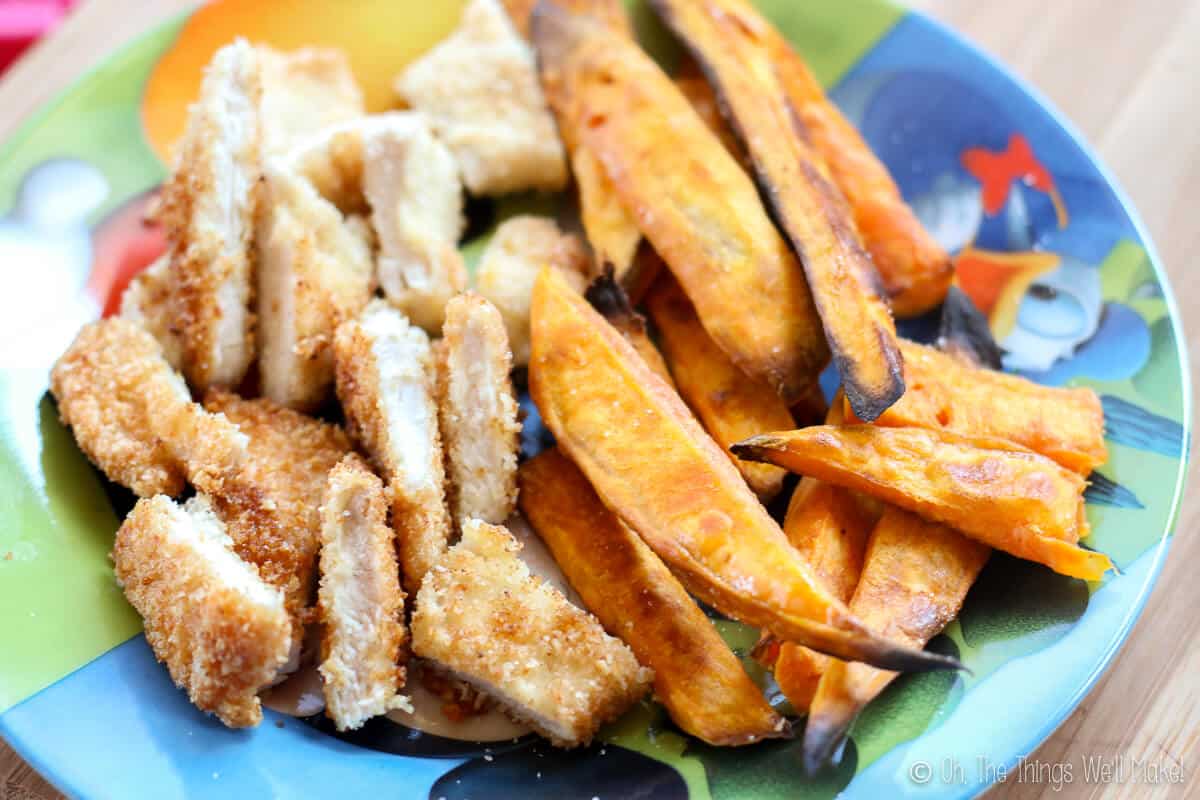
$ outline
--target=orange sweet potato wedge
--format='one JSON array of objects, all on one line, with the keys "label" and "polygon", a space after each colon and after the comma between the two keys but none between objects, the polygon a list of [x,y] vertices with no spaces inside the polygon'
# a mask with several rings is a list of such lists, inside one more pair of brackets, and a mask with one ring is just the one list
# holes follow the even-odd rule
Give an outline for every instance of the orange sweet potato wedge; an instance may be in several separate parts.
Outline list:
[{"label": "orange sweet potato wedge", "polygon": [[816,152],[824,159],[832,178],[848,202],[854,222],[880,276],[896,317],[914,317],[940,304],[953,278],[953,265],[946,251],[936,242],[904,200],[890,173],[857,131],[825,93],[801,57],[787,40],[746,3],[739,2],[743,19],[752,20],[768,46],[779,79]]},{"label": "orange sweet potato wedge", "polygon": [[520,466],[520,507],[584,602],[610,633],[626,642],[642,664],[655,670],[654,693],[681,729],[715,746],[739,745],[790,735],[788,724],[773,710],[709,620],[663,563],[640,538],[607,509],[578,468],[557,449],[550,449]]},{"label": "orange sweet potato wedge", "polygon": [[544,421],[563,450],[585,474],[607,507],[638,533],[691,593],[731,617],[837,656],[899,670],[955,667],[957,662],[887,642],[866,630],[841,603],[818,585],[813,574],[742,479],[728,456],[703,430],[675,391],[651,371],[630,344],[556,274],[547,269],[540,274],[534,286],[531,307],[532,356],[529,368],[530,391]]},{"label": "orange sweet potato wedge", "polygon": [[[810,566],[819,581],[833,596],[848,603],[859,580],[868,537],[883,509],[878,502],[843,488],[808,477],[803,477],[793,492],[785,515],[783,530],[793,546]],[[786,642],[763,648],[774,655],[769,664],[777,682],[797,713],[802,713],[808,708],[829,658],[801,645]],[[841,424],[842,416],[840,398],[836,398],[826,418],[827,424]]]},{"label": "orange sweet potato wedge", "polygon": [[[670,275],[662,275],[645,298],[646,307],[653,321],[680,394],[716,442],[724,448],[757,432],[793,427],[794,422],[788,407],[769,385],[745,376],[712,340],[700,322],[690,301]],[[781,489],[787,471],[774,466],[745,462],[733,458],[734,462],[751,488],[763,502],[769,502]]]},{"label": "orange sweet potato wedge", "polygon": [[966,364],[963,360],[930,347],[901,340],[907,389],[906,395],[874,421],[882,426],[940,428],[968,435],[996,437],[1009,440],[1033,450],[1084,476],[1107,460],[1103,412],[1099,398],[1092,389],[1047,387],[1014,375]]},{"label": "orange sweet potato wedge", "polygon": [[1089,532],[1082,496],[1087,481],[1048,458],[1003,439],[966,436],[939,429],[888,428],[871,425],[821,426],[756,436],[731,448],[740,458],[767,462],[866,494],[954,528],[979,541],[1023,559],[1039,562],[1062,574],[1087,580],[1098,580],[1113,566],[1106,555],[1078,547],[1077,542]]},{"label": "orange sweet potato wedge", "polygon": [[585,292],[585,298],[634,348],[653,372],[671,386],[675,385],[672,375],[661,353],[648,334],[645,318],[633,309],[628,296],[616,280],[610,265],[604,274],[593,281]]},{"label": "orange sweet potato wedge", "polygon": [[826,166],[811,145],[775,72],[765,34],[770,27],[740,0],[652,0],[651,5],[684,43],[704,71],[718,96],[730,125],[750,156],[759,185],[802,264],[849,401],[860,419],[873,420],[905,392],[900,353],[891,312],[878,290],[879,278],[860,240],[841,192],[828,178]]},{"label": "orange sweet potato wedge", "polygon": [[[957,616],[967,593],[990,554],[992,549],[944,525],[930,522],[894,507],[888,507],[870,535],[861,576],[850,603],[851,611],[875,631],[895,641],[921,648]],[[812,771],[827,761],[859,711],[895,677],[896,673],[830,659],[811,704],[804,739],[805,764]]]},{"label": "orange sweet potato wedge", "polygon": [[[558,121],[560,134],[567,150],[579,195],[580,215],[585,234],[593,251],[598,272],[606,264],[612,264],[619,280],[629,288],[637,273],[637,254],[642,236],[635,220],[623,204],[597,155],[580,139],[575,118],[569,114],[569,98],[564,95],[566,88],[554,72],[542,70],[541,78],[548,105]],[[585,16],[594,23],[603,25],[615,35],[632,39],[633,31],[621,0],[552,0],[561,13]],[[522,8],[516,14],[525,21],[527,38],[532,35],[530,15],[537,4],[535,0],[505,0]]]},{"label": "orange sweet potato wedge", "polygon": [[559,85],[561,115],[589,149],[598,156],[623,203],[691,299],[708,334],[743,372],[772,386],[786,401],[795,398],[828,361],[828,347],[801,268],[767,215],[753,183],[664,72],[630,39],[615,34],[584,16],[568,14],[545,1],[535,11],[533,29],[544,81]]}]

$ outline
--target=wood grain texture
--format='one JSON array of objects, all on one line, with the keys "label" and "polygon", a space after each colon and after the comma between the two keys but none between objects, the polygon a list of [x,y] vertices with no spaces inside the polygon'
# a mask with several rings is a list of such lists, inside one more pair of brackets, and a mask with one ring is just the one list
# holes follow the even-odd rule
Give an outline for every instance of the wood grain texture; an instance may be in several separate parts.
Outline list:
[{"label": "wood grain texture", "polygon": [[[1189,190],[1200,183],[1200,29],[1200,0],[1062,0],[1053,4],[1041,0],[917,0],[913,5],[965,34],[1039,88],[1070,118],[1097,150],[1138,206],[1170,275],[1185,320],[1200,314],[1200,277],[1186,267],[1200,256],[1200,232]],[[1200,797],[1200,613],[1200,584],[1189,570],[1200,558],[1200,542],[1192,534],[1200,524],[1200,502],[1191,499],[1184,504],[1166,567],[1140,620],[1114,665],[1071,717],[1030,759],[1072,764],[1074,780],[1057,793],[1049,783],[1011,783],[994,788],[988,798],[1027,800],[1058,798]],[[186,0],[85,0],[55,34],[34,49],[0,81],[0,139],[8,136],[25,117],[119,44],[157,21],[192,4]],[[1182,765],[1186,779],[1183,785],[1088,784],[1080,763],[1087,756],[1136,758]],[[0,742],[0,800],[59,797],[55,791]],[[1200,326],[1193,324],[1186,334],[1192,354],[1200,352]],[[1192,470],[1187,496],[1200,492],[1200,470]]]}]

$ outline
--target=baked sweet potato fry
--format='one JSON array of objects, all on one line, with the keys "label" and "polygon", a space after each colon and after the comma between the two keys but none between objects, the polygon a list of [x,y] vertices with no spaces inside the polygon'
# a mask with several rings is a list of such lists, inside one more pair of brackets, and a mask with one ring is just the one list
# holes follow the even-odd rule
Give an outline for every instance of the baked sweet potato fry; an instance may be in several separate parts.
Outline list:
[{"label": "baked sweet potato fry", "polygon": [[606,272],[590,284],[585,293],[586,299],[613,327],[617,329],[634,348],[653,372],[671,386],[676,386],[661,352],[651,339],[647,331],[645,318],[633,309],[628,296],[617,281],[609,266]]},{"label": "baked sweet potato fry", "polygon": [[[870,535],[861,577],[850,603],[851,611],[880,635],[917,647],[923,646],[957,616],[968,591],[992,550],[947,526],[926,521],[906,511],[889,506]],[[810,707],[805,733],[804,758],[812,772],[830,756],[858,712],[884,688],[897,674],[863,665],[830,660]]]},{"label": "baked sweet potato fry", "polygon": [[530,390],[544,421],[562,448],[587,476],[601,497],[664,560],[689,591],[726,614],[828,653],[889,668],[920,669],[953,667],[955,662],[882,642],[845,611],[845,606],[819,587],[809,569],[745,483],[727,455],[706,434],[675,392],[652,373],[635,349],[549,267],[540,274],[533,291]]},{"label": "baked sweet potato fry", "polygon": [[[883,510],[880,503],[849,490],[805,476],[793,492],[784,519],[783,530],[793,546],[810,566],[819,582],[834,596],[848,603],[859,580],[868,537]],[[771,654],[764,661],[773,668],[775,679],[797,713],[803,713],[809,706],[829,657],[798,644],[778,641],[767,633],[757,650]],[[831,407],[826,418],[827,424],[842,424],[840,396]]]},{"label": "baked sweet potato fry", "polygon": [[856,425],[843,427],[823,426],[756,436],[731,448],[741,458],[768,462],[870,495],[934,521],[948,524],[973,538],[1018,557],[1042,563],[1059,573],[1087,580],[1098,580],[1113,566],[1106,555],[1076,546],[1089,530],[1082,497],[1086,480],[1047,458],[1008,441],[989,437],[970,437],[943,430]]},{"label": "baked sweet potato fry", "polygon": [[[768,384],[748,377],[736,367],[705,331],[687,297],[670,275],[662,275],[646,296],[646,305],[656,327],[679,392],[712,437],[724,449],[747,436],[759,432],[794,427],[794,422],[788,407]],[[743,462],[735,458],[734,462],[751,488],[766,503],[781,491],[786,471],[773,466]]]},{"label": "baked sweet potato fry", "polygon": [[608,631],[628,644],[641,663],[655,670],[654,692],[682,730],[716,746],[739,745],[789,734],[787,723],[774,712],[709,620],[659,558],[603,504],[581,471],[555,447],[522,464],[519,475],[521,511],[548,547],[570,583]]},{"label": "baked sweet potato fry", "polygon": [[908,392],[874,422],[889,427],[919,427],[944,429],[971,436],[987,436],[1010,440],[1041,454],[1084,476],[1108,459],[1104,433],[1104,415],[1098,395],[1087,387],[1067,388],[1044,386],[1015,375],[973,366],[956,357],[916,343],[901,340]]},{"label": "baked sweet potato fry", "polygon": [[[618,279],[629,288],[628,282],[637,271],[636,258],[642,236],[634,218],[622,202],[596,153],[580,140],[575,119],[568,112],[563,83],[554,73],[542,69],[541,78],[547,101],[558,122],[560,135],[567,150],[572,170],[578,190],[581,221],[588,240],[594,252],[597,270],[611,263]],[[554,5],[564,13],[584,15],[594,22],[602,24],[616,35],[632,39],[632,28],[621,0],[553,0]],[[530,35],[530,14],[536,4],[530,0],[507,0],[510,13],[522,18],[526,36]]]},{"label": "baked sweet potato fry", "polygon": [[768,217],[752,181],[729,154],[669,78],[636,44],[581,16],[572,16],[545,2],[535,12],[533,29],[544,78],[561,84],[562,115],[577,129],[581,141],[598,156],[626,207],[632,210],[642,231],[679,280],[709,334],[742,371],[773,386],[787,400],[793,399],[828,360],[828,349],[800,266]]},{"label": "baked sweet potato fry", "polygon": [[753,26],[766,42],[776,73],[794,112],[802,122],[813,148],[826,163],[831,177],[847,201],[853,220],[880,276],[894,314],[901,318],[916,316],[936,306],[943,299],[953,277],[953,265],[947,253],[924,227],[904,200],[891,175],[853,126],[827,97],[801,57],[778,31],[742,0],[722,0],[731,8],[736,3],[741,19]]},{"label": "baked sweet potato fry", "polygon": [[824,173],[822,158],[809,146],[803,126],[792,112],[786,92],[776,75],[762,29],[767,25],[737,0],[653,0],[652,6],[682,40],[703,69],[721,101],[727,120],[750,156],[759,185],[781,227],[799,256],[848,398],[860,418],[871,421],[904,394],[902,363],[891,313],[877,289],[878,276],[858,237],[842,194]]}]

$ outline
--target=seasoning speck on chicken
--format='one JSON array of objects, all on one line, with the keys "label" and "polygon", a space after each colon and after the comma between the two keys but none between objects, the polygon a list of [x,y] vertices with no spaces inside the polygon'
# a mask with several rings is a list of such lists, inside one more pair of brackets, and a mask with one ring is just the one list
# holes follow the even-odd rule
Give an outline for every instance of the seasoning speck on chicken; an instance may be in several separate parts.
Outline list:
[{"label": "seasoning speck on chicken", "polygon": [[605,632],[596,618],[571,604],[558,590],[532,576],[517,554],[521,547],[505,528],[473,520],[464,525],[462,539],[432,570],[418,594],[412,621],[413,653],[495,698],[515,719],[528,723],[558,747],[573,747],[587,743],[603,723],[616,718],[648,691],[654,672],[639,665],[630,648]]},{"label": "seasoning speck on chicken", "polygon": [[158,660],[166,665],[176,685],[186,690],[192,702],[202,710],[214,713],[227,727],[256,726],[263,718],[257,692],[269,684],[290,656],[292,630],[281,593],[261,578],[255,568],[237,557],[222,524],[203,495],[196,496],[181,507],[162,495],[139,501],[117,533],[112,556],[118,583],[145,623],[146,638]]},{"label": "seasoning speck on chicken", "polygon": [[395,708],[409,708],[408,699],[396,695],[405,682],[405,669],[402,663],[407,637],[403,614],[405,595],[400,586],[393,532],[386,522],[386,497],[382,483],[358,456],[349,455],[330,471],[321,509],[321,579],[319,593],[320,619],[324,626],[320,667],[327,713],[339,730],[358,729],[366,720]]},{"label": "seasoning speck on chicken", "polygon": [[459,527],[473,517],[496,525],[508,518],[515,506],[517,457],[521,427],[517,419],[517,404],[510,379],[511,355],[501,315],[490,302],[476,294],[466,292],[447,303],[442,340],[437,344],[438,398],[441,432],[445,446],[450,510]]},{"label": "seasoning speck on chicken", "polygon": [[202,391],[213,385],[238,386],[254,358],[251,247],[260,192],[262,131],[261,118],[262,74],[257,50],[240,38],[219,50],[206,69],[197,102],[191,107],[173,174],[162,189],[161,217],[172,245],[170,266],[170,311],[180,334],[183,372],[194,388]]},{"label": "seasoning speck on chicken", "polygon": [[565,154],[538,79],[533,51],[516,29],[498,0],[473,0],[464,11],[458,29],[424,56],[408,66],[396,81],[396,90],[412,107],[429,115],[440,138],[445,141],[457,160],[468,189],[475,195],[501,194],[526,189],[558,191],[566,187],[567,173]]},{"label": "seasoning speck on chicken", "polygon": [[358,318],[340,325],[335,337],[336,386],[351,436],[363,447],[387,482],[405,585],[410,593],[415,593],[426,573],[444,552],[450,539],[451,523],[444,496],[445,475],[436,401],[434,368],[428,336],[383,301],[373,301]]}]

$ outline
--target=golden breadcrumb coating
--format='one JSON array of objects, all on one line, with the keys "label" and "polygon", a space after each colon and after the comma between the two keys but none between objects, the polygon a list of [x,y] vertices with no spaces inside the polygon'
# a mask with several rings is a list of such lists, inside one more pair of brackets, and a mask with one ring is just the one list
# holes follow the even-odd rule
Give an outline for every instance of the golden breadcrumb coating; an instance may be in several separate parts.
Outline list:
[{"label": "golden breadcrumb coating", "polygon": [[205,413],[191,398],[182,379],[166,361],[156,340],[140,326],[119,317],[87,324],[56,363],[51,373],[51,391],[56,398],[62,421],[71,428],[79,447],[110,479],[145,497],[157,494],[178,495],[196,475],[211,475],[213,483],[238,468],[245,449],[245,440],[226,419]]},{"label": "golden breadcrumb coating", "polygon": [[340,428],[275,404],[266,398],[246,400],[225,391],[213,390],[204,399],[207,410],[222,413],[248,438],[247,454],[239,474],[213,495],[214,502],[225,521],[236,551],[246,560],[257,565],[262,577],[285,592],[288,610],[296,616],[309,603],[320,542],[321,520],[319,508],[329,471],[352,450],[348,439]]},{"label": "golden breadcrumb coating", "polygon": [[180,334],[183,372],[191,385],[201,391],[212,385],[237,386],[254,358],[252,299],[252,241],[261,174],[261,71],[257,51],[241,38],[217,51],[205,72],[198,101],[191,107],[172,176],[163,187],[161,214],[172,249],[170,268],[170,314]]},{"label": "golden breadcrumb coating", "polygon": [[165,358],[173,368],[180,369],[182,362],[181,343],[179,337],[179,331],[172,318],[169,302],[170,294],[170,255],[169,251],[136,275],[126,287],[121,297],[120,314],[122,318],[138,324],[151,334],[160,343]]},{"label": "golden breadcrumb coating", "polygon": [[284,152],[300,138],[325,126],[363,115],[365,110],[362,92],[355,79],[348,59],[344,51],[334,48],[307,47],[288,52],[280,52],[260,43],[257,48],[262,67],[263,95],[262,99],[264,148],[267,153]]},{"label": "golden breadcrumb coating", "polygon": [[533,285],[540,270],[548,263],[560,270],[574,288],[581,292],[586,288],[590,262],[582,242],[577,235],[563,233],[551,218],[522,215],[508,219],[499,226],[483,252],[474,276],[474,289],[494,304],[504,318],[515,367],[528,365],[530,350],[530,301]]},{"label": "golden breadcrumb coating", "polygon": [[261,579],[255,567],[236,557],[225,529],[202,494],[181,507],[162,495],[139,501],[117,533],[112,555],[117,579],[130,603],[144,619],[146,638],[158,660],[166,665],[176,685],[187,690],[190,700],[201,710],[214,713],[229,727],[256,726],[263,717],[257,692],[269,684],[288,658],[292,643],[292,628],[280,592]]},{"label": "golden breadcrumb coating", "polygon": [[405,585],[410,594],[415,593],[425,574],[443,554],[451,537],[451,525],[444,494],[445,476],[435,397],[435,373],[428,336],[383,301],[373,301],[358,319],[342,323],[335,336],[336,387],[351,437],[361,445],[387,483]]},{"label": "golden breadcrumb coating", "polygon": [[566,187],[567,171],[564,149],[542,91],[531,46],[522,39],[498,0],[473,0],[464,11],[457,30],[406,69],[396,80],[396,91],[414,108],[430,115],[438,135],[454,153],[469,190],[476,195],[500,194],[526,189],[558,191]]},{"label": "golden breadcrumb coating", "polygon": [[508,518],[515,506],[517,494],[516,477],[520,427],[517,417],[517,405],[510,376],[512,358],[501,314],[490,302],[473,292],[456,296],[447,305],[442,339],[436,349],[438,376],[438,403],[441,433],[445,450],[449,507],[457,526],[473,518],[498,525]]},{"label": "golden breadcrumb coating", "polygon": [[259,366],[263,394],[280,404],[301,410],[317,409],[331,393],[333,382],[332,338],[338,324],[358,314],[371,297],[374,266],[369,244],[333,204],[321,197],[309,182],[274,162],[266,166],[265,206],[258,238],[257,287]]},{"label": "golden breadcrumb coating", "polygon": [[405,698],[397,698],[397,690],[404,686],[407,633],[404,621],[404,593],[401,589],[392,529],[386,524],[387,500],[382,482],[357,455],[347,456],[330,471],[321,511],[321,536],[319,614],[324,630],[320,668],[327,712],[339,730],[358,729],[367,719],[407,705]]},{"label": "golden breadcrumb coating", "polygon": [[517,554],[521,547],[506,529],[473,520],[464,525],[462,539],[432,570],[418,594],[411,625],[414,653],[497,699],[517,720],[527,722],[558,747],[572,747],[587,743],[603,723],[616,718],[648,691],[654,672],[640,666],[630,649],[618,639],[609,636],[593,616],[572,604],[556,589],[532,576]]},{"label": "golden breadcrumb coating", "polygon": [[365,128],[362,189],[371,210],[371,220],[379,241],[378,279],[389,301],[403,311],[410,320],[432,334],[440,330],[445,302],[467,286],[467,271],[456,245],[465,225],[462,190],[458,170],[451,152],[438,140],[423,114],[388,114],[389,124],[376,123]]}]

